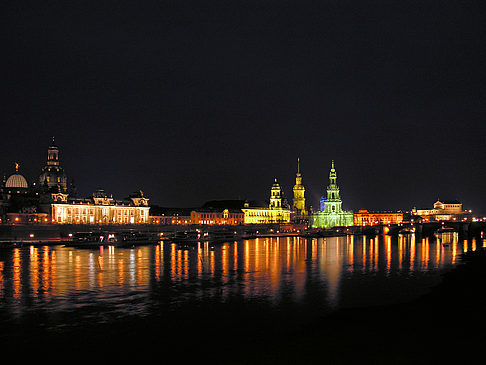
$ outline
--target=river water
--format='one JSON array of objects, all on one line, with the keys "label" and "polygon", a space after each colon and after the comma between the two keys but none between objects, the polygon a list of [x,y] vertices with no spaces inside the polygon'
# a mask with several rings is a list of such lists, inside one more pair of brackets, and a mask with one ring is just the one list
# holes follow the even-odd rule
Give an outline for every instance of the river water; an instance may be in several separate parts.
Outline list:
[{"label": "river water", "polygon": [[78,249],[61,246],[34,246],[0,250],[0,323],[15,328],[16,323],[25,326],[25,319],[29,318],[30,325],[62,333],[63,329],[81,327],[85,324],[110,324],[127,318],[136,319],[176,315],[179,311],[200,316],[209,303],[224,309],[235,317],[250,318],[243,303],[279,313],[299,313],[300,318],[310,319],[325,315],[338,309],[406,302],[418,297],[440,282],[442,274],[458,264],[462,253],[482,247],[485,242],[459,241],[456,234],[446,245],[435,239],[416,240],[413,234],[393,238],[389,236],[352,236],[309,239],[295,237],[283,238],[264,238],[214,245],[203,243],[191,246],[182,246],[169,242],[131,248]]}]

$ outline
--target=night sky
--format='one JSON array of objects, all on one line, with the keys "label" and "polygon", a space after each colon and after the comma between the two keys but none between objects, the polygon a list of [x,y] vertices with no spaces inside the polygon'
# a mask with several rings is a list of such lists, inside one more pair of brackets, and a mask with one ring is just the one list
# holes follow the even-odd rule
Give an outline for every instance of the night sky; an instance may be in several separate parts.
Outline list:
[{"label": "night sky", "polygon": [[273,179],[277,178],[290,201],[299,156],[307,200],[315,209],[326,188],[331,160],[335,161],[344,209],[392,210],[431,207],[437,199],[459,199],[465,208],[486,215],[485,165],[486,73],[486,7],[483,1],[207,1],[177,1],[43,1],[39,2],[3,1],[0,5],[2,146],[0,156],[0,172],[12,174],[15,161],[29,181],[36,180],[45,161],[52,135],[61,150],[61,163],[69,178],[73,178],[81,196],[87,196],[100,187],[120,199],[141,188],[154,204],[170,207],[195,207],[213,199],[268,199]]}]

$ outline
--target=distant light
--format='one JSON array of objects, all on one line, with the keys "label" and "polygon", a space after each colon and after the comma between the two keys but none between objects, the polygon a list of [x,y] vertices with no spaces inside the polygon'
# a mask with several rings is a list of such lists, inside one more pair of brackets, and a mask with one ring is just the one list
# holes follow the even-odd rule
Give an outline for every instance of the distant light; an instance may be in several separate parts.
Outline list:
[{"label": "distant light", "polygon": [[35,235],[31,233],[29,236],[31,238],[35,237],[33,236]]}]

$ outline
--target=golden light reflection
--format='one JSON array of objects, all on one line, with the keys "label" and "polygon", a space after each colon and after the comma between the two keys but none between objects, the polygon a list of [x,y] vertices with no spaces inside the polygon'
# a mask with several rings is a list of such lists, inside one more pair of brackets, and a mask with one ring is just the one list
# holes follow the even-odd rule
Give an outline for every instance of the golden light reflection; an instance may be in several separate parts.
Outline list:
[{"label": "golden light reflection", "polygon": [[155,247],[155,267],[154,267],[156,279],[158,281],[160,280],[161,272],[161,251],[163,250],[162,242]]},{"label": "golden light reflection", "polygon": [[379,251],[378,240],[378,236],[376,236],[374,240],[374,245],[373,249],[374,253],[374,263],[373,270],[376,271],[378,270]]},{"label": "golden light reflection", "polygon": [[4,295],[4,277],[3,273],[4,267],[4,262],[2,261],[0,261],[0,297],[3,297]]},{"label": "golden light reflection", "polygon": [[391,236],[385,235],[384,238],[384,242],[386,258],[386,271],[387,275],[389,275],[391,271],[391,260],[392,256],[391,241]]},{"label": "golden light reflection", "polygon": [[[173,243],[162,243],[152,246],[144,246],[134,249],[122,249],[110,246],[102,250],[81,250],[64,247],[43,246],[11,249],[7,261],[0,261],[0,297],[8,296],[17,299],[28,297],[37,302],[46,301],[61,295],[85,291],[118,294],[132,289],[149,290],[150,282],[166,279],[174,282],[197,278],[208,280],[221,278],[223,285],[218,293],[224,297],[233,294],[248,296],[264,296],[278,302],[286,294],[294,300],[305,298],[310,283],[317,278],[325,284],[326,297],[331,305],[339,303],[342,278],[365,273],[382,273],[387,276],[397,272],[411,273],[439,268],[456,263],[461,254],[485,246],[486,239],[465,241],[454,235],[452,241],[445,242],[435,238],[415,239],[415,235],[402,235],[395,237],[387,235],[371,237],[351,236],[307,239],[296,237],[248,240],[211,246],[205,242],[193,247],[180,247]],[[29,300],[16,300],[18,305]]]},{"label": "golden light reflection", "polygon": [[39,279],[39,265],[38,248],[33,246],[30,246],[30,282],[32,293],[34,297],[37,297],[39,293],[39,286],[40,288]]},{"label": "golden light reflection", "polygon": [[354,235],[350,235],[352,236],[348,236],[349,240],[348,249],[348,265],[349,263],[348,270],[351,272],[353,272],[354,267]]},{"label": "golden light reflection", "polygon": [[415,244],[415,236],[413,233],[410,238],[411,238],[410,243],[410,271],[412,271],[414,270],[415,260],[416,251],[414,250],[416,249]]},{"label": "golden light reflection", "polygon": [[328,299],[328,303],[332,306],[337,305],[338,301],[339,284],[343,267],[343,255],[342,248],[346,238],[342,237],[333,237],[325,240],[322,245],[321,254],[319,258],[320,264],[320,270],[324,278],[327,282],[328,290],[327,289]]},{"label": "golden light reflection", "polygon": [[17,299],[20,297],[21,291],[21,262],[20,249],[16,248],[14,249],[13,260],[13,297]]}]

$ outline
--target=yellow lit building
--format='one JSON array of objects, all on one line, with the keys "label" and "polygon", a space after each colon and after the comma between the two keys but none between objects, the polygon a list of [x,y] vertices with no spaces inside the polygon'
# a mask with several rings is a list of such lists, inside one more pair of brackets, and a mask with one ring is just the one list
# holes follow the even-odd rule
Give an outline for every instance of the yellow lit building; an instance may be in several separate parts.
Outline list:
[{"label": "yellow lit building", "polygon": [[52,223],[63,224],[142,224],[149,223],[149,212],[148,199],[144,197],[141,191],[139,195],[131,196],[129,200],[120,201],[116,201],[110,196],[106,195],[103,191],[99,190],[89,199],[68,199],[68,194],[58,193],[52,194],[51,215],[51,219]]},{"label": "yellow lit building", "polygon": [[244,224],[257,224],[280,223],[286,223],[290,222],[290,216],[291,212],[287,204],[283,201],[281,188],[276,179],[271,189],[270,202],[269,207],[251,207],[246,203],[242,209],[244,213]]}]

